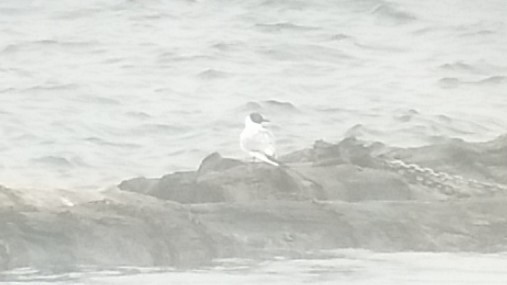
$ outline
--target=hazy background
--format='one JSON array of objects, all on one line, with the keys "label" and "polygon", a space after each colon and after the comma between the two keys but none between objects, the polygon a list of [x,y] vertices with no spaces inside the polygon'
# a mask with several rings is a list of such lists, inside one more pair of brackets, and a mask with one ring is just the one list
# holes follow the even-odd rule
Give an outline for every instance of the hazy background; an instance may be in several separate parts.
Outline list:
[{"label": "hazy background", "polygon": [[507,126],[507,2],[502,0],[477,1],[473,0],[395,1],[370,0],[314,1],[281,0],[139,1],[120,0],[60,1],[2,0],[0,6],[0,183],[14,187],[50,188],[55,187],[96,189],[136,175],[157,176],[177,170],[194,169],[203,157],[213,151],[243,159],[237,140],[245,114],[258,109],[272,119],[280,155],[309,145],[316,139],[337,140],[352,133],[365,138],[402,146],[426,144],[450,136],[476,141],[489,139],[506,132]]},{"label": "hazy background", "polygon": [[[457,137],[474,141],[488,140],[507,132],[507,0],[407,0],[403,1],[361,0],[170,0],[123,0],[55,1],[1,0],[0,7],[0,184],[12,187],[98,189],[134,176],[158,176],[177,170],[195,169],[204,156],[215,150],[232,157],[245,158],[238,146],[238,136],[243,126],[243,119],[250,111],[260,111],[272,120],[280,154],[309,146],[318,138],[335,141],[351,134],[393,145],[410,146],[434,143],[446,137]],[[3,274],[4,280],[13,280],[12,284],[156,284],[171,282],[182,284],[207,284],[211,281],[222,284],[334,284],[338,281],[355,284],[506,284],[506,254],[436,253],[376,253],[359,250],[339,250],[326,258],[311,260],[269,260],[262,262],[243,260],[218,261],[213,267],[190,271],[174,271],[166,269],[129,269],[49,275],[29,269],[19,269]]]}]

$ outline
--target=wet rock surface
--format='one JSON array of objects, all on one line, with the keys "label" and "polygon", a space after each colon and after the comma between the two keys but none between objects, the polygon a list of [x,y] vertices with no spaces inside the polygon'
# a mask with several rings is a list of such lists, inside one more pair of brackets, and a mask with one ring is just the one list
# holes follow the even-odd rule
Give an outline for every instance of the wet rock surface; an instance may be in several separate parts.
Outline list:
[{"label": "wet rock surface", "polygon": [[117,188],[93,192],[54,190],[12,189],[0,186],[0,270],[21,267],[54,268],[67,271],[82,265],[103,266],[170,266],[191,267],[206,264],[215,258],[228,257],[260,258],[279,255],[301,257],[311,251],[340,248],[363,248],[381,251],[476,251],[487,252],[507,250],[507,191],[504,185],[507,181],[507,135],[489,142],[475,144],[453,139],[438,145],[406,149],[392,148],[379,143],[363,142],[350,138],[336,144],[319,141],[311,148],[293,153],[281,158],[288,167],[275,167],[260,163],[254,164],[223,157],[216,153],[206,157],[196,171],[172,173],[159,178],[136,178],[122,181]]}]

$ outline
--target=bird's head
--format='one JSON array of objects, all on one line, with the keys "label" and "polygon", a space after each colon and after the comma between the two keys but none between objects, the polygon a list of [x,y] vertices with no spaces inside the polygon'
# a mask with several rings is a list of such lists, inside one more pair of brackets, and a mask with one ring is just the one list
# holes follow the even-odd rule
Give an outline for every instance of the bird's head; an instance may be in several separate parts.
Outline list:
[{"label": "bird's head", "polygon": [[260,113],[255,112],[248,115],[245,120],[245,124],[251,124],[262,125],[265,123],[270,122],[270,121],[263,117]]}]

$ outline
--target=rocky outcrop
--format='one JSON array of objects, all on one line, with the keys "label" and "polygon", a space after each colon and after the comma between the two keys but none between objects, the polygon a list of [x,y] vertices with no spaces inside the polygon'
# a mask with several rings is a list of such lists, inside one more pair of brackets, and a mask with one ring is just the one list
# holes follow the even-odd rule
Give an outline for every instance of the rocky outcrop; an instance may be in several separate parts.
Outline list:
[{"label": "rocky outcrop", "polygon": [[189,217],[188,210],[177,204],[132,193],[111,190],[91,195],[84,193],[79,195],[66,191],[44,191],[43,195],[34,193],[34,197],[44,195],[45,202],[34,205],[24,198],[32,193],[2,188],[0,193],[5,194],[1,201],[11,204],[2,207],[0,221],[0,263],[5,267],[26,267],[24,266],[67,268],[71,269],[78,265],[98,265],[103,266],[136,265],[146,266],[167,265],[187,266],[208,263],[213,255],[208,245],[207,236],[201,233],[201,228],[196,226]]},{"label": "rocky outcrop", "polygon": [[54,190],[23,190],[0,187],[0,269],[20,267],[54,268],[68,270],[84,265],[106,267],[126,265],[137,266],[198,266],[222,257],[239,257],[260,258],[278,255],[302,257],[310,251],[350,247],[384,251],[416,250],[433,251],[478,251],[487,252],[507,250],[507,192],[504,187],[507,176],[507,139],[503,137],[487,143],[468,143],[457,140],[422,148],[402,149],[350,139],[334,144],[319,141],[313,147],[290,154],[282,158],[288,166],[281,167],[243,162],[213,154],[207,157],[196,171],[172,173],[156,179],[136,178],[124,181],[117,188],[94,192]]},{"label": "rocky outcrop", "polygon": [[190,172],[169,174],[159,179],[136,178],[124,181],[119,185],[120,189],[154,196],[158,198],[189,204],[198,203],[237,202],[249,202],[261,200],[277,201],[284,200],[294,201],[325,200],[362,201],[367,200],[409,200],[412,195],[410,187],[396,174],[372,168],[366,168],[352,164],[338,164],[316,165],[308,161],[285,167],[275,167],[270,165],[257,163],[247,163],[222,157],[215,153],[205,158],[198,171]]},{"label": "rocky outcrop", "polygon": [[186,203],[238,202],[265,200],[336,200],[353,202],[373,200],[395,201],[408,200],[429,200],[468,197],[490,196],[499,193],[507,193],[507,189],[504,184],[507,180],[507,140],[505,136],[486,143],[467,143],[460,140],[450,140],[446,143],[425,147],[405,149],[387,147],[379,143],[368,143],[349,138],[335,145],[318,140],[313,147],[290,154],[282,158],[286,163],[287,167],[275,167],[263,164],[248,163],[221,157],[217,152],[205,158],[197,171],[170,174],[158,179],[137,178],[124,181],[119,185],[120,189],[154,196],[163,199]]}]

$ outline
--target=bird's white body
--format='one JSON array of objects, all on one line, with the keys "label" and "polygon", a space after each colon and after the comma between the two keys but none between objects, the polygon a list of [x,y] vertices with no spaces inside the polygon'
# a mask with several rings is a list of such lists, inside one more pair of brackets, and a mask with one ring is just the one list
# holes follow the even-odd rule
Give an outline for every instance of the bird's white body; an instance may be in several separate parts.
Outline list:
[{"label": "bird's white body", "polygon": [[274,160],[275,155],[276,153],[274,136],[263,124],[252,121],[251,116],[247,116],[245,119],[245,127],[241,133],[240,138],[240,145],[241,149],[247,153],[252,157],[260,160],[275,166],[279,166],[279,163]]}]

